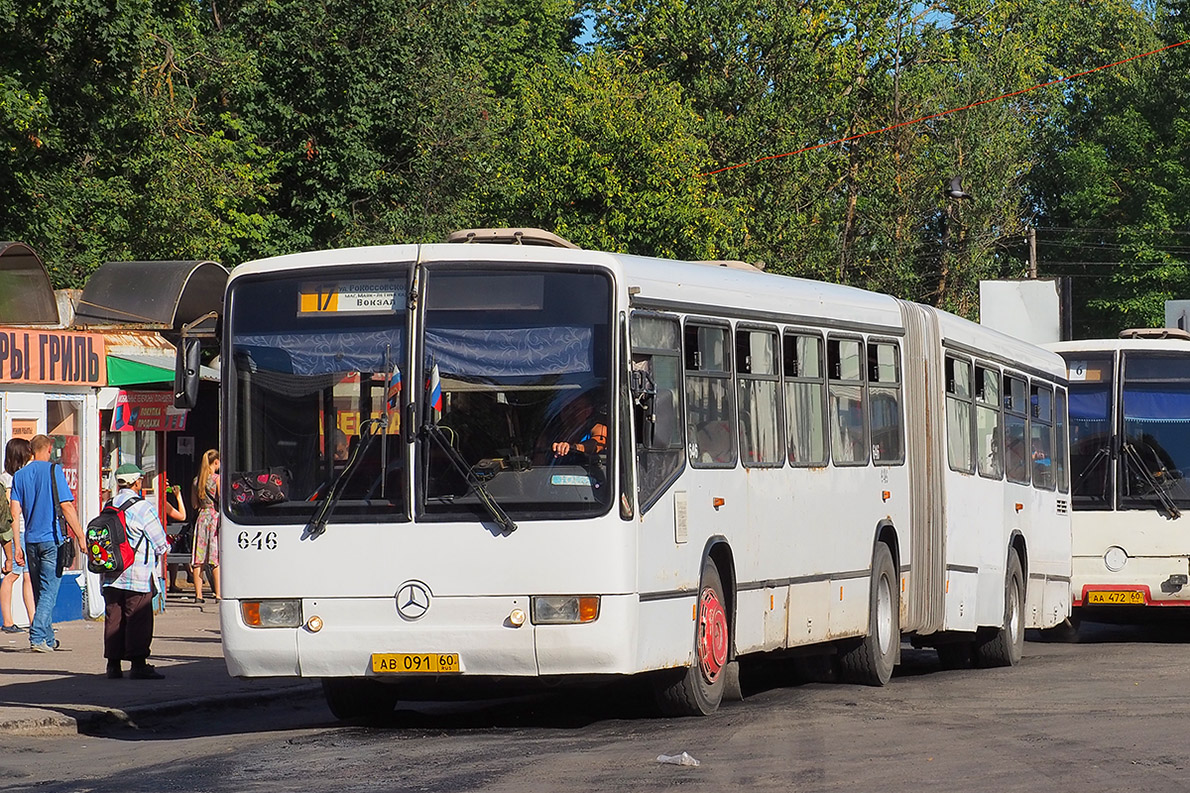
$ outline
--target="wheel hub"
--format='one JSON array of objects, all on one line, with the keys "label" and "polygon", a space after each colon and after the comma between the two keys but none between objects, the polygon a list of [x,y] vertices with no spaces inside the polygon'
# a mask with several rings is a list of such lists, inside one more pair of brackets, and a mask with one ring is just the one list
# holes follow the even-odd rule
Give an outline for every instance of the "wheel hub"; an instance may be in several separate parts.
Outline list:
[{"label": "wheel hub", "polygon": [[697,644],[700,668],[707,683],[715,683],[727,661],[728,649],[728,629],[726,613],[719,597],[713,588],[709,587],[703,590],[700,600]]}]

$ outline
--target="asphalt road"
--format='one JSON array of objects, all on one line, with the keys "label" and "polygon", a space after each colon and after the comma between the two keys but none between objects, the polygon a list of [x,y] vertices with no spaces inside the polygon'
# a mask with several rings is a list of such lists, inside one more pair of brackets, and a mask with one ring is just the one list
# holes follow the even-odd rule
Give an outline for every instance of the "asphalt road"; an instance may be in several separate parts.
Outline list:
[{"label": "asphalt road", "polygon": [[[941,671],[933,651],[905,649],[902,665],[887,688],[796,681],[803,665],[773,661],[744,667],[745,698],[704,719],[665,719],[653,716],[633,685],[588,692],[572,691],[493,702],[403,706],[381,727],[336,724],[319,699],[291,701],[251,710],[198,711],[99,735],[46,738],[7,737],[0,751],[0,789],[51,791],[304,791],[612,791],[671,790],[830,791],[934,789],[948,791],[1116,791],[1185,789],[1190,767],[1190,665],[1187,661],[1190,625],[1172,624],[1140,627],[1084,624],[1078,644],[1027,642],[1023,663],[1013,669]],[[700,761],[698,768],[658,764],[658,755],[680,755],[684,751]]]}]

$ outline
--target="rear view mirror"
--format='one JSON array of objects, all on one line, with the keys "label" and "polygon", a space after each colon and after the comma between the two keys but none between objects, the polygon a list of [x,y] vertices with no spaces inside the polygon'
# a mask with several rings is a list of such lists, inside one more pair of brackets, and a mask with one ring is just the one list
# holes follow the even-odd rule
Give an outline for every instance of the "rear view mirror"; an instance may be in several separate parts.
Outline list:
[{"label": "rear view mirror", "polygon": [[177,349],[174,385],[174,407],[180,409],[191,409],[195,407],[197,401],[201,360],[201,339],[191,337],[181,339]]}]

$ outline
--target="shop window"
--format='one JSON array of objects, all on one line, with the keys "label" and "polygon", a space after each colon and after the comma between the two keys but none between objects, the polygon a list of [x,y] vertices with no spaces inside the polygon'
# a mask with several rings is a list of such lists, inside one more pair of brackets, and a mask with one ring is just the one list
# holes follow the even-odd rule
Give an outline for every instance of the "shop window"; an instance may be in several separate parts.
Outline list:
[{"label": "shop window", "polygon": [[77,500],[79,496],[82,471],[81,440],[82,401],[73,399],[46,399],[46,419],[47,433],[53,441],[50,457],[50,461],[61,465],[67,481]]}]

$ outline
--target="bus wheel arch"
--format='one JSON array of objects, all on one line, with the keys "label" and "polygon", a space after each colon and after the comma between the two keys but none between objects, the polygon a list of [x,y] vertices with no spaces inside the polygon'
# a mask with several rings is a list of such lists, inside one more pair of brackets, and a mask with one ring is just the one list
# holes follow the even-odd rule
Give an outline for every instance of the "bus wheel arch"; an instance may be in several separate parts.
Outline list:
[{"label": "bus wheel arch", "polygon": [[[894,574],[894,581],[896,589],[898,614],[898,636],[895,642],[895,664],[900,664],[901,658],[899,634],[905,624],[906,612],[906,602],[902,594],[902,568],[898,534],[895,526],[890,519],[886,518],[879,522],[877,526],[875,543],[882,543],[887,546],[892,556]],[[875,544],[872,549],[875,553]]]},{"label": "bus wheel arch", "polygon": [[886,542],[878,541],[874,545],[869,593],[869,609],[868,632],[863,638],[844,647],[839,656],[840,667],[847,681],[881,687],[889,682],[898,659],[901,640],[900,627],[900,596],[899,577],[891,547]]},{"label": "bus wheel arch", "polygon": [[1016,553],[1021,568],[1023,579],[1023,584],[1027,589],[1029,567],[1026,541],[1023,533],[1018,529],[1014,529],[1010,537],[1008,552],[1009,554]]},{"label": "bus wheel arch", "polygon": [[1026,582],[1023,552],[1014,544],[1008,552],[1005,579],[1004,619],[1001,627],[981,632],[977,635],[974,651],[975,659],[978,665],[984,667],[1003,667],[1016,665],[1022,658],[1025,630]]},{"label": "bus wheel arch", "polygon": [[883,519],[878,524],[876,530],[876,535],[873,550],[875,552],[875,544],[883,543],[889,548],[898,579],[900,575],[901,557],[897,532],[895,527],[891,520]]},{"label": "bus wheel arch", "polygon": [[734,585],[723,580],[735,582],[729,546],[711,541],[703,558],[695,613],[692,662],[678,675],[665,675],[657,678],[655,692],[659,708],[666,716],[709,715],[717,710],[722,699],[738,699],[738,668],[734,666]]}]

